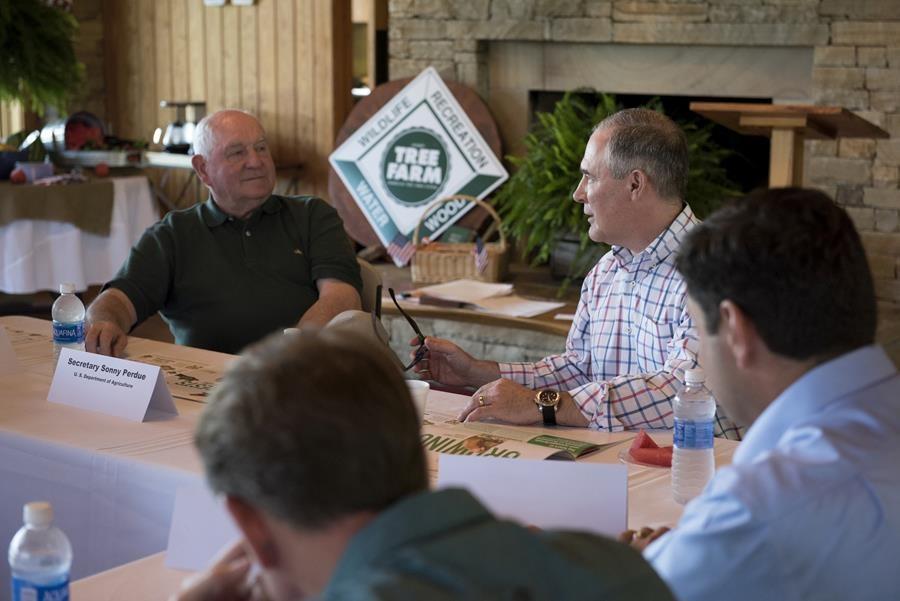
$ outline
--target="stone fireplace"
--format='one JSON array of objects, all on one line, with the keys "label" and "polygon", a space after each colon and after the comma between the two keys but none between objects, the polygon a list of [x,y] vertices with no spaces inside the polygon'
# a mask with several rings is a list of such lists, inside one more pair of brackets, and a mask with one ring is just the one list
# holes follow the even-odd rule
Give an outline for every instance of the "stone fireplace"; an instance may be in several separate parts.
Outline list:
[{"label": "stone fireplace", "polygon": [[662,1],[586,0],[389,0],[390,78],[413,76],[431,64],[447,79],[458,80],[476,89],[490,107],[499,125],[507,153],[519,153],[529,121],[532,93],[588,87],[605,92],[727,98],[758,98],[777,103],[807,103],[844,106],[888,131],[892,138],[881,140],[808,141],[806,147],[806,185],[822,188],[845,206],[862,234],[868,251],[883,315],[895,315],[900,305],[900,65],[900,3],[892,0],[677,0]]}]

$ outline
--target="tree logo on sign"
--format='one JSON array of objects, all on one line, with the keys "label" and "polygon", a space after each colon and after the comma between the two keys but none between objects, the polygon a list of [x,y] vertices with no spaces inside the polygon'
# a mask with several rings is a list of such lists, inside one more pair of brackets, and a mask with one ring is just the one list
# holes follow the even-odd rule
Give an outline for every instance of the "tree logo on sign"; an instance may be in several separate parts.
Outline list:
[{"label": "tree logo on sign", "polygon": [[417,206],[428,202],[435,198],[444,186],[448,178],[449,168],[448,154],[444,143],[436,133],[426,128],[417,127],[405,130],[397,135],[389,144],[383,156],[381,174],[385,186],[397,201],[409,206]]}]

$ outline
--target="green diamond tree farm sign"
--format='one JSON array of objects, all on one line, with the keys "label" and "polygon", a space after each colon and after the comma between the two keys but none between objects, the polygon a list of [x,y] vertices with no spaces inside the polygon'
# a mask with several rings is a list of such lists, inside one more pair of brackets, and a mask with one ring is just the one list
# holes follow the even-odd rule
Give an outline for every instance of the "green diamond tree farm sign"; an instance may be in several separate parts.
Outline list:
[{"label": "green diamond tree farm sign", "polygon": [[432,202],[447,195],[462,194],[483,198],[508,178],[508,174],[435,70],[431,66],[415,78],[331,154],[330,162],[397,265],[407,264],[412,254],[411,239],[415,228],[421,219],[420,237],[434,239],[475,206],[462,200],[445,203],[425,213]]}]

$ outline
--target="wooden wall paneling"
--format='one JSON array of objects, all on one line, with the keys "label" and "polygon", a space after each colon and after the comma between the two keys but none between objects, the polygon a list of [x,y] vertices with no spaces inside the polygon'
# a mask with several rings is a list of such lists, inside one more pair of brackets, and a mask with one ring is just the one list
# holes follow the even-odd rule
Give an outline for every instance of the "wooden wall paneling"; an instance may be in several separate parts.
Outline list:
[{"label": "wooden wall paneling", "polygon": [[[176,74],[176,65],[173,55],[180,25],[172,18],[173,12],[177,12],[174,6],[183,0],[156,0],[155,5],[155,16],[153,29],[155,42],[155,68],[156,76],[153,97],[155,111],[145,115],[143,127],[148,131],[153,131],[158,127],[164,127],[177,118],[177,111],[172,108],[159,107],[160,100],[182,100],[175,88],[175,79],[180,77],[183,73]],[[189,197],[180,200],[176,197],[190,175],[189,171],[173,171],[165,186],[165,192],[169,198],[179,203],[179,207],[192,205],[196,199]]]},{"label": "wooden wall paneling", "polygon": [[157,40],[155,28],[155,7],[157,3],[155,0],[138,0],[139,16],[137,26],[140,42],[140,50],[137,74],[138,101],[134,106],[138,108],[134,132],[129,134],[133,136],[151,136],[155,128],[161,125],[156,118],[160,99],[157,91],[155,62]]},{"label": "wooden wall paneling", "polygon": [[[330,2],[318,0],[312,0],[312,31],[318,34],[316,41],[316,51],[312,61],[312,69],[308,77],[313,93],[311,108],[315,131],[311,141],[306,167],[308,175],[315,183],[315,194],[327,198],[327,187],[322,187],[323,169],[327,169],[327,165],[323,165],[323,160],[327,161],[328,152],[323,152],[324,146],[323,141],[327,141],[332,124],[328,114],[333,106],[334,98],[332,93],[333,63],[331,53],[321,51],[328,48],[331,42],[333,9]],[[347,44],[352,39],[348,35]]]},{"label": "wooden wall paneling", "polygon": [[188,65],[188,0],[171,0],[170,20],[171,24],[171,59],[172,81],[172,95],[174,100],[194,100],[190,97],[189,86],[190,72]]},{"label": "wooden wall paneling", "polygon": [[271,151],[275,153],[277,149],[277,106],[276,102],[277,92],[275,24],[276,20],[275,6],[272,0],[261,0],[258,4],[257,21],[257,29],[258,47],[257,51],[258,69],[258,90],[257,115],[267,133]]},{"label": "wooden wall paneling", "polygon": [[[277,143],[274,157],[277,163],[294,162],[297,158],[296,131],[297,126],[295,97],[296,91],[296,75],[294,69],[296,54],[296,34],[294,16],[295,4],[293,0],[282,0],[276,3],[276,27],[275,31],[276,45],[276,98],[275,102],[277,113]],[[301,6],[308,6],[312,2],[302,2]]]},{"label": "wooden wall paneling", "polygon": [[230,5],[221,8],[223,25],[222,30],[222,65],[223,69],[222,88],[223,108],[241,108],[241,49],[240,25],[238,21],[238,7]]},{"label": "wooden wall paneling", "polygon": [[316,162],[310,166],[318,194],[323,196],[327,193],[328,155],[332,152],[337,131],[349,112],[351,101],[351,11],[350,0],[314,0],[315,16],[316,48],[322,49],[321,55],[315,57],[312,81],[316,83],[315,98],[315,115],[316,133],[315,138]]},{"label": "wooden wall paneling", "polygon": [[240,95],[239,106],[255,114],[259,112],[259,78],[258,31],[257,16],[259,12],[257,6],[242,6],[237,8],[240,27],[240,49],[239,60],[241,76],[240,81]]},{"label": "wooden wall paneling", "polygon": [[132,2],[123,3],[116,0],[105,0],[103,5],[104,17],[104,48],[105,60],[104,71],[106,79],[106,108],[108,124],[115,135],[126,137],[148,139],[148,133],[139,131],[137,123],[140,114],[136,109],[139,104],[141,69],[140,61],[141,45],[138,7]]},{"label": "wooden wall paneling", "polygon": [[131,50],[125,45],[121,36],[123,19],[120,3],[104,0],[102,4],[103,20],[103,53],[106,58],[103,64],[103,75],[106,87],[104,98],[107,125],[112,133],[116,134],[120,133],[114,124],[121,124],[121,114],[119,109],[120,95],[124,92],[119,72],[114,61],[109,59],[113,53],[126,53]]},{"label": "wooden wall paneling", "polygon": [[5,101],[0,103],[0,142],[8,136],[25,128],[24,112],[21,105],[18,101]]},{"label": "wooden wall paneling", "polygon": [[143,127],[152,128],[174,121],[176,114],[173,108],[160,108],[158,102],[162,100],[173,100],[172,48],[173,34],[171,24],[170,9],[175,0],[158,0],[155,4],[154,34],[155,40],[155,67],[156,77],[154,98],[157,102],[154,121],[152,124],[148,115]]},{"label": "wooden wall paneling", "polygon": [[205,7],[205,32],[206,80],[207,106],[209,111],[213,112],[224,107],[223,86],[223,57],[222,53],[223,7]]},{"label": "wooden wall paneling", "polygon": [[[267,130],[276,162],[282,164],[303,163],[301,191],[325,195],[327,176],[327,156],[333,149],[334,138],[350,107],[350,0],[259,0],[252,6],[205,7],[202,0],[104,0],[108,70],[109,114],[117,135],[150,139],[155,128],[163,126],[175,118],[175,111],[158,107],[160,99],[206,100],[208,113],[233,105],[256,113]],[[168,192],[175,196],[183,184],[186,173],[172,175]]]},{"label": "wooden wall paneling", "polygon": [[295,101],[297,117],[297,127],[295,135],[295,143],[294,164],[302,164],[304,180],[309,180],[309,188],[302,191],[303,193],[318,194],[314,181],[313,171],[314,166],[316,130],[315,100],[318,89],[313,76],[315,65],[319,52],[316,47],[314,11],[316,7],[314,2],[299,2],[296,17],[295,29],[297,41],[296,50],[296,82]]},{"label": "wooden wall paneling", "polygon": [[188,92],[191,100],[203,100],[208,102],[206,80],[205,23],[203,0],[187,0],[188,51],[189,55],[188,66]]}]

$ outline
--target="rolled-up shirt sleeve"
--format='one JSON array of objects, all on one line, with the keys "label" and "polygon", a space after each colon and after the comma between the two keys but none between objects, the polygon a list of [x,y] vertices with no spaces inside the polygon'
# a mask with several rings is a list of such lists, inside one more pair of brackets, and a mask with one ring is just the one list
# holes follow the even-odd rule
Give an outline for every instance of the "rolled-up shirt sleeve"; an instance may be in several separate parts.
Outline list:
[{"label": "rolled-up shirt sleeve", "polygon": [[696,339],[689,314],[685,310],[672,338],[666,345],[668,355],[664,368],[654,373],[638,374],[626,374],[603,380],[593,381],[591,373],[587,330],[589,323],[587,303],[581,302],[566,344],[567,350],[563,354],[549,356],[535,363],[514,363],[500,364],[501,375],[530,388],[556,388],[568,391],[593,429],[613,431],[642,428],[670,428],[674,425],[671,400],[683,382],[683,370],[696,365]]},{"label": "rolled-up shirt sleeve", "polygon": [[358,263],[351,243],[344,228],[342,220],[335,209],[319,198],[315,198],[310,201],[308,239],[310,240],[308,251],[312,280],[327,279],[336,279],[352,285],[358,292],[362,293],[362,280]]},{"label": "rolled-up shirt sleeve", "polygon": [[137,243],[131,250],[128,257],[112,280],[103,285],[103,289],[116,288],[125,294],[133,304],[137,315],[136,325],[140,323],[164,306],[170,292],[173,280],[175,267],[175,252],[173,234],[162,221],[146,230]]},{"label": "rolled-up shirt sleeve", "polygon": [[[624,373],[610,377],[592,373],[592,360],[590,300],[593,283],[586,281],[575,317],[567,339],[565,353],[547,357],[534,363],[499,363],[500,375],[532,389],[550,388],[568,391],[588,422],[588,427],[599,430],[616,431],[645,428],[650,429],[670,429],[674,426],[673,397],[683,385],[684,371],[697,366],[698,340],[692,319],[684,303],[678,319],[670,330],[654,342],[666,351],[665,361],[660,369],[644,373]],[[715,428],[715,435],[740,440],[741,433],[718,406]]]}]

